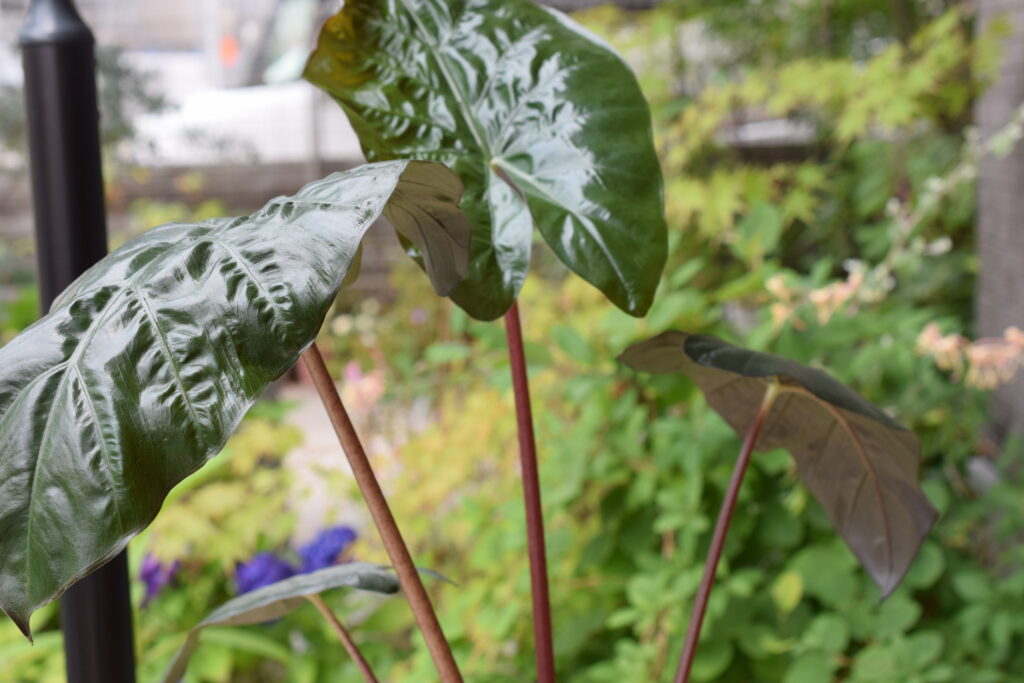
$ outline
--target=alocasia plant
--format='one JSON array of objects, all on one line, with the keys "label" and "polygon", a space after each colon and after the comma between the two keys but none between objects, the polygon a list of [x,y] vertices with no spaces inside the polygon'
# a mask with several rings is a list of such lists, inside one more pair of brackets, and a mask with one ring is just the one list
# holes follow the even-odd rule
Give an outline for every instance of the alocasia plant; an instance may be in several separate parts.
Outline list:
[{"label": "alocasia plant", "polygon": [[[506,318],[519,425],[530,546],[538,681],[555,680],[540,499],[519,317],[515,301],[529,268],[534,226],[561,261],[629,314],[644,315],[653,299],[668,249],[660,177],[647,105],[629,68],[610,48],[562,15],[524,0],[349,0],[324,28],[304,74],[338,100],[359,135],[370,164],[311,184],[291,198],[278,198],[250,217],[161,226],[124,245],[82,276],[57,300],[49,314],[0,350],[0,606],[28,636],[30,614],[118,552],[153,518],[170,487],[215,455],[259,393],[304,355],[444,682],[462,680],[406,548],[313,339],[354,258],[363,233],[382,213],[394,224],[407,251],[426,271],[437,289],[478,319]],[[711,582],[743,472],[754,447],[787,446],[797,458],[799,473],[885,594],[899,582],[936,516],[917,486],[917,441],[888,416],[821,372],[778,358],[739,349],[712,338],[670,333],[631,348],[622,358],[638,370],[689,373],[745,441],[716,532],[677,681],[686,678]],[[284,613],[314,587],[300,576],[248,594],[211,616],[211,620],[267,619]],[[359,583],[381,570],[353,567],[310,575]],[[369,680],[373,675],[335,619],[335,628]],[[187,648],[169,673],[171,679],[183,673]],[[372,589],[395,590],[390,578]]]}]

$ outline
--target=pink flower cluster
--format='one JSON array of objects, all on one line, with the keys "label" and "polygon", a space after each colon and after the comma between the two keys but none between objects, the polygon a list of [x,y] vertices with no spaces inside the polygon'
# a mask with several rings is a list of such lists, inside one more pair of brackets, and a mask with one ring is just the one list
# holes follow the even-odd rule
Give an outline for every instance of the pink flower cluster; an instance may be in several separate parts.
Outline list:
[{"label": "pink flower cluster", "polygon": [[951,371],[954,382],[962,379],[969,387],[986,390],[992,390],[1005,383],[1011,381],[1024,362],[1024,331],[1016,327],[1007,328],[1002,337],[984,338],[973,342],[959,334],[943,335],[935,322],[928,324],[918,336],[916,347],[919,354],[932,356],[940,369]]}]

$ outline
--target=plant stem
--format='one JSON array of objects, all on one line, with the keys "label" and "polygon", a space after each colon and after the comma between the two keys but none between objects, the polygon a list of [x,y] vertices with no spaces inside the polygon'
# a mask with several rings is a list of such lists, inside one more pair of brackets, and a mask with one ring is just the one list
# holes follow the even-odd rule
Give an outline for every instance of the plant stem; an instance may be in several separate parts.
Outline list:
[{"label": "plant stem", "polygon": [[506,332],[514,391],[525,509],[530,570],[535,649],[537,683],[553,683],[556,679],[554,660],[543,516],[534,431],[521,326],[517,302],[513,304],[505,316]]},{"label": "plant stem", "polygon": [[327,605],[319,594],[305,596],[307,600],[313,604],[329,623],[338,635],[348,653],[352,657],[367,683],[379,683],[374,673],[348,632]]},{"label": "plant stem", "polygon": [[735,465],[717,520],[700,584],[696,596],[683,650],[674,683],[687,683],[689,678],[709,597],[737,500],[740,487],[754,447],[764,422],[779,391],[779,385],[773,382],[769,384],[762,400],[760,408],[746,434],[739,457]]},{"label": "plant stem", "polygon": [[443,683],[461,683],[462,678],[424,586],[355,430],[317,346],[313,344],[302,356],[349,462],[355,479],[365,500],[430,653]]}]

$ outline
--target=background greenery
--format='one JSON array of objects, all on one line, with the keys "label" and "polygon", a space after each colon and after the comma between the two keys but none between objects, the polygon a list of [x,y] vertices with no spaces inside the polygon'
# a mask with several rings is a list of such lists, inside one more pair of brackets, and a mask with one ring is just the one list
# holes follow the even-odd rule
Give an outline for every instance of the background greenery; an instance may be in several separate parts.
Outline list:
[{"label": "background greenery", "polygon": [[[698,681],[1011,682],[1024,668],[1024,575],[1019,572],[1024,509],[1015,475],[1024,451],[1012,443],[997,462],[983,432],[987,396],[937,368],[915,345],[927,324],[970,335],[976,260],[973,245],[974,191],[970,170],[977,149],[968,127],[973,100],[991,74],[1002,30],[975,41],[970,13],[953,2],[677,2],[629,15],[606,6],[578,17],[617,46],[636,67],[652,105],[666,184],[671,256],[651,314],[639,322],[621,313],[539,248],[521,299],[542,465],[558,664],[564,680],[581,682],[670,680],[713,524],[740,442],[685,378],[636,376],[612,359],[633,340],[670,328],[713,333],[742,344],[824,366],[914,430],[923,441],[923,487],[943,516],[904,583],[886,603],[831,528],[820,507],[797,482],[792,461],[783,451],[757,455],[743,487],[693,673]],[[396,515],[418,561],[456,580],[457,586],[431,586],[468,681],[522,681],[532,668],[529,585],[504,332],[499,325],[478,323],[433,294],[421,274],[403,260],[392,275],[398,297],[391,303],[342,296],[321,338],[337,373],[378,381],[377,413],[393,417],[370,425],[398,451],[380,462]],[[183,565],[173,582],[136,616],[142,680],[155,680],[187,629],[231,594],[234,564],[266,549],[287,551],[300,528],[286,495],[294,481],[284,458],[304,437],[288,424],[288,403],[260,403],[220,458],[176,490],[154,527],[130,546],[135,569],[146,552]],[[359,676],[311,607],[262,627],[209,630],[189,675],[195,681],[352,681]],[[433,680],[433,668],[402,601],[333,596],[381,680]],[[30,648],[9,623],[0,624],[0,658],[15,681],[60,681],[62,666],[55,608],[36,614],[37,646]],[[729,142],[738,123],[766,118],[786,119],[807,133],[795,143],[769,151]],[[0,315],[5,336],[31,321],[33,304],[28,293]],[[700,19],[713,49],[695,59],[681,22]],[[385,558],[367,527],[351,552],[363,561]],[[338,499],[358,500],[353,483],[335,476]]]}]

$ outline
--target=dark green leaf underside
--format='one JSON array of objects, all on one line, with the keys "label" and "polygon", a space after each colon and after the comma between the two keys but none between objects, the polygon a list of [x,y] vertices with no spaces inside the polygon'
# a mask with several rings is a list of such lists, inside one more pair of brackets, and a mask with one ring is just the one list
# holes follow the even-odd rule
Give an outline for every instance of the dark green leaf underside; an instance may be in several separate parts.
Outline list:
[{"label": "dark green leaf underside", "polygon": [[469,275],[451,297],[475,318],[493,319],[504,313],[515,299],[529,268],[532,230],[535,224],[548,244],[568,267],[600,289],[620,308],[639,316],[649,308],[667,255],[660,170],[653,146],[649,111],[632,72],[610,48],[559,13],[539,7],[528,0],[347,0],[341,12],[326,23],[304,76],[333,96],[342,106],[358,134],[368,159],[416,158],[442,161],[457,172],[467,187],[464,207],[474,227]]},{"label": "dark green leaf underside", "polygon": [[920,448],[916,438],[881,410],[826,373],[778,356],[742,349],[711,336],[669,332],[632,346],[619,358],[635,370],[658,373],[677,372],[688,375],[699,386],[710,404],[741,437],[756,418],[768,381],[778,381],[783,389],[766,419],[757,443],[759,451],[783,447],[793,453],[801,479],[823,506],[834,526],[886,596],[894,589],[905,574],[937,515],[918,484]]},{"label": "dark green leaf underside", "polygon": [[[421,184],[435,177],[429,216],[419,215],[408,201],[402,229],[415,232],[418,242],[451,257],[435,259],[435,282],[443,288],[458,280],[458,264],[464,264],[468,225],[457,211],[458,181],[443,165],[399,161],[368,165],[309,184],[293,197],[278,198],[250,217],[160,226],[125,244],[83,275],[54,303],[51,312],[0,350],[0,606],[28,636],[29,615],[121,550],[129,540],[152,520],[169,490],[219,451],[253,401],[269,383],[289,369],[314,338],[365,233],[397,189],[403,197],[424,193]],[[416,186],[404,187],[407,174]]]},{"label": "dark green leaf underside", "polygon": [[710,335],[690,335],[684,342],[683,349],[693,361],[703,366],[735,373],[748,377],[761,378],[781,377],[786,381],[803,387],[822,400],[844,409],[875,420],[892,429],[903,430],[903,427],[882,410],[824,371],[801,364],[784,357],[740,348]]},{"label": "dark green leaf underside", "polygon": [[177,683],[185,674],[190,657],[198,644],[201,631],[210,626],[233,626],[261,623],[282,617],[300,606],[306,601],[305,596],[315,595],[334,588],[347,587],[384,594],[393,594],[399,590],[399,583],[395,575],[389,568],[370,563],[349,563],[320,570],[312,573],[295,576],[234,598],[216,609],[189,631],[185,642],[173,658],[163,678],[164,683]]}]

